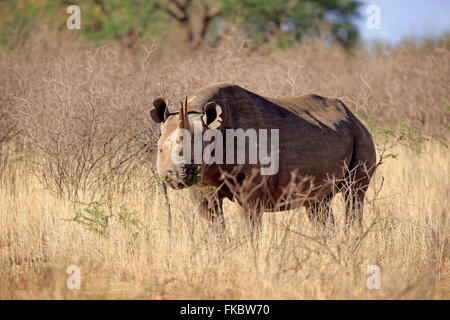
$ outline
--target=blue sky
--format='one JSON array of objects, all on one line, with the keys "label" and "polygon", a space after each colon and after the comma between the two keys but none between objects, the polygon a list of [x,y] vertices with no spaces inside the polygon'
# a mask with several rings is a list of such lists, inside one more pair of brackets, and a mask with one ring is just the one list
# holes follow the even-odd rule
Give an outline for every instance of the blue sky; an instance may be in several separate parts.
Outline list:
[{"label": "blue sky", "polygon": [[[396,44],[405,38],[421,40],[425,37],[435,37],[441,35],[445,32],[450,32],[450,0],[362,0],[361,13],[361,18],[357,23],[362,40],[367,42],[374,40],[378,40],[394,44]],[[366,11],[369,5],[375,5],[380,8],[381,28],[378,30],[369,30],[365,24],[369,15]]]}]

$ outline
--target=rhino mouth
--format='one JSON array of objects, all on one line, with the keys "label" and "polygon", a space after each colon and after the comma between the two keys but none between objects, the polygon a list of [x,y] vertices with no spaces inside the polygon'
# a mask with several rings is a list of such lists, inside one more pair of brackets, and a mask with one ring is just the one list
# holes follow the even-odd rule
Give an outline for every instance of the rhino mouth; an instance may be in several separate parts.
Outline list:
[{"label": "rhino mouth", "polygon": [[167,183],[173,188],[178,190],[181,189],[186,188],[198,183],[201,177],[198,166],[190,166],[180,169],[168,171],[168,176]]},{"label": "rhino mouth", "polygon": [[175,183],[169,183],[172,188],[178,190],[183,189],[188,187],[189,186],[184,183],[179,183],[173,182]]}]

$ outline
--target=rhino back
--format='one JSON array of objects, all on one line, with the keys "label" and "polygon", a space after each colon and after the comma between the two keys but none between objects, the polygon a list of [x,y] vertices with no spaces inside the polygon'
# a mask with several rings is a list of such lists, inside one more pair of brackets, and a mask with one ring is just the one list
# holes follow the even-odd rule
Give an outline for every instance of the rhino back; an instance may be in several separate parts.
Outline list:
[{"label": "rhino back", "polygon": [[355,118],[347,108],[337,99],[329,99],[314,95],[306,95],[297,97],[281,98],[266,98],[234,85],[220,85],[216,87],[210,87],[196,96],[202,96],[207,100],[214,100],[222,106],[225,120],[223,131],[227,128],[258,129],[279,129],[280,141],[280,169],[302,168],[310,173],[317,172],[324,172],[325,168],[333,169],[329,166],[341,165],[341,161],[351,156],[353,140],[353,131],[357,130],[354,122]]}]

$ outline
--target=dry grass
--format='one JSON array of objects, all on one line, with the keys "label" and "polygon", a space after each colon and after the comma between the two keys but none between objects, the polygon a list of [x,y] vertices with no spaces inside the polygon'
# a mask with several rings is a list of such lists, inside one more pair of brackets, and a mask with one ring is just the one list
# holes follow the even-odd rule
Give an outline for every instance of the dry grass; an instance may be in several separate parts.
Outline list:
[{"label": "dry grass", "polygon": [[[376,105],[381,108],[373,117],[384,126],[406,121],[422,130],[448,140],[448,89],[449,51],[448,44],[417,50],[406,46],[393,52],[373,55],[357,51],[351,58],[336,48],[330,49],[319,43],[308,44],[283,52],[264,54],[248,50],[238,41],[231,41],[221,47],[185,56],[153,53],[150,42],[141,55],[133,56],[113,48],[84,51],[70,43],[58,41],[44,50],[37,44],[19,53],[0,56],[0,115],[5,123],[0,129],[8,128],[8,137],[0,146],[0,299],[101,298],[140,298],[161,299],[200,298],[249,299],[402,298],[448,299],[450,291],[448,241],[449,176],[448,149],[436,142],[424,143],[424,153],[419,155],[407,147],[397,146],[398,159],[390,159],[379,168],[366,201],[365,223],[372,228],[362,238],[355,231],[347,235],[339,228],[335,233],[320,231],[311,226],[303,209],[281,213],[268,213],[264,216],[262,236],[251,242],[232,203],[226,203],[227,232],[223,237],[217,235],[194,211],[187,191],[171,191],[172,227],[170,232],[165,203],[152,180],[153,147],[158,130],[150,124],[147,107],[155,96],[164,93],[174,102],[204,85],[221,81],[236,83],[267,96],[293,95],[310,92],[341,98],[365,120],[372,119],[371,112]],[[90,231],[79,223],[69,220],[83,207],[72,200],[99,200],[102,193],[112,198],[105,208],[115,213],[103,235]],[[67,290],[65,269],[73,263],[81,268],[81,290]],[[381,290],[370,290],[366,288],[367,266],[375,264],[381,266]],[[139,224],[125,223],[116,218],[124,203],[130,211],[138,211]],[[333,203],[338,219],[342,218],[343,204],[339,196]]]},{"label": "dry grass", "polygon": [[[164,203],[159,195],[150,196],[139,180],[125,196],[114,195],[112,206],[115,211],[125,202],[130,211],[138,211],[142,225],[132,230],[112,219],[105,237],[90,231],[76,223],[63,220],[73,217],[76,208],[70,202],[58,199],[43,189],[34,176],[24,173],[23,164],[12,164],[1,186],[0,199],[1,214],[0,221],[0,298],[31,298],[35,299],[72,298],[140,298],[159,299],[198,298],[221,299],[331,299],[402,298],[449,299],[448,221],[449,177],[448,150],[439,144],[427,146],[424,154],[418,155],[405,148],[398,149],[400,159],[389,161],[378,170],[375,185],[379,185],[381,176],[385,177],[385,186],[375,202],[371,189],[366,205],[365,222],[368,226],[375,218],[377,223],[361,242],[355,233],[347,237],[341,232],[325,235],[312,228],[303,209],[282,213],[267,213],[264,217],[263,235],[255,242],[250,241],[231,202],[226,203],[225,211],[228,228],[224,237],[218,237],[194,212],[187,191],[170,192],[172,207],[172,233],[168,233],[168,221]],[[81,290],[68,290],[65,285],[67,276],[65,269],[73,263],[81,268]],[[367,267],[374,264],[381,267],[381,290],[366,289]],[[342,200],[338,198],[333,202],[338,219],[342,219]]]}]

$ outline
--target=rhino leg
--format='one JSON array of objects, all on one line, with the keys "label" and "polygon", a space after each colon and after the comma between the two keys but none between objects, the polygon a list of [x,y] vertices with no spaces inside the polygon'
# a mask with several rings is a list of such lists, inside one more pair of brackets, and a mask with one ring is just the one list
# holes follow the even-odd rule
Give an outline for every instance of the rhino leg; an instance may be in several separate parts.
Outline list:
[{"label": "rhino leg", "polygon": [[350,168],[350,173],[347,178],[343,192],[346,207],[345,218],[345,223],[347,226],[356,223],[362,228],[363,212],[363,207],[365,195],[369,185],[371,177],[374,171],[374,167],[373,166],[368,169],[365,164],[358,163],[357,165]]},{"label": "rhino leg", "polygon": [[355,186],[344,190],[343,194],[345,201],[346,208],[345,215],[345,225],[349,226],[355,223],[360,227],[362,226],[363,212],[363,205],[365,196],[365,192],[368,186],[362,188]]},{"label": "rhino leg", "polygon": [[200,214],[203,218],[210,222],[215,226],[217,226],[221,229],[225,229],[225,224],[223,211],[222,206],[223,199],[215,192],[211,192],[211,191],[207,189],[199,188],[196,187],[191,189],[197,206]]},{"label": "rhino leg", "polygon": [[330,193],[329,195],[325,197],[322,201],[315,202],[310,204],[306,206],[307,211],[307,215],[312,224],[326,225],[328,223],[334,225],[334,216],[330,204],[330,202],[334,194]]}]

